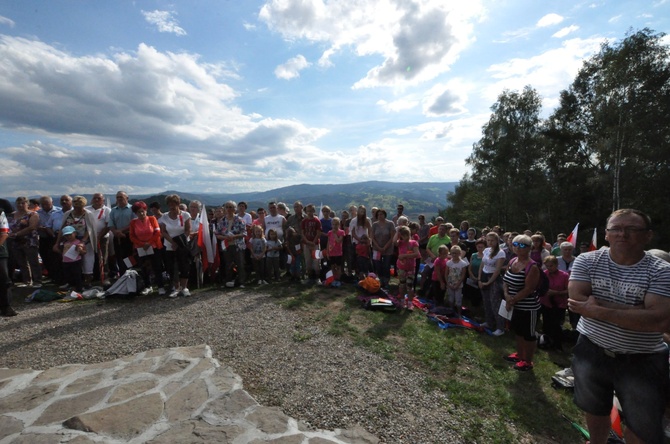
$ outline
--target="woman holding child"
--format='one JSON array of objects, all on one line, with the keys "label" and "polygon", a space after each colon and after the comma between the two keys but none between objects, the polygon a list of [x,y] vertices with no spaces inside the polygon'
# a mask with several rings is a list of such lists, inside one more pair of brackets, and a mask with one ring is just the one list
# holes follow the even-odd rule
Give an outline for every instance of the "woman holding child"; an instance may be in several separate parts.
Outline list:
[{"label": "woman holding child", "polygon": [[61,237],[60,232],[67,226],[71,226],[75,229],[77,238],[82,242],[85,252],[82,256],[82,269],[84,280],[84,286],[89,287],[92,281],[94,264],[98,246],[96,226],[93,214],[85,208],[87,201],[83,196],[75,196],[72,200],[72,204],[73,208],[63,214],[62,224],[54,248],[55,251],[60,252],[61,244]]}]

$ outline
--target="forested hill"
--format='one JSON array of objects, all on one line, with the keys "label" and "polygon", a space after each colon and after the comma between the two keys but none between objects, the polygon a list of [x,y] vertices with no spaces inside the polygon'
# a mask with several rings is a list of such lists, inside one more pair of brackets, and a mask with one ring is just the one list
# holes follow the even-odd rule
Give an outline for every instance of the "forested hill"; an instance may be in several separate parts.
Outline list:
[{"label": "forested hill", "polygon": [[131,196],[131,200],[142,198],[148,203],[155,201],[164,202],[164,196],[174,193],[178,194],[185,200],[199,200],[207,206],[219,206],[228,200],[248,202],[249,210],[267,206],[269,201],[285,202],[291,209],[293,202],[300,200],[305,204],[310,203],[327,205],[337,212],[352,205],[365,205],[368,209],[374,206],[386,209],[389,215],[395,214],[396,205],[402,202],[408,215],[423,213],[430,217],[435,215],[446,208],[446,194],[455,190],[457,182],[416,182],[408,183],[372,181],[358,183],[313,185],[307,184],[294,185],[261,192],[243,193],[229,193],[203,194],[170,191],[150,196]]}]

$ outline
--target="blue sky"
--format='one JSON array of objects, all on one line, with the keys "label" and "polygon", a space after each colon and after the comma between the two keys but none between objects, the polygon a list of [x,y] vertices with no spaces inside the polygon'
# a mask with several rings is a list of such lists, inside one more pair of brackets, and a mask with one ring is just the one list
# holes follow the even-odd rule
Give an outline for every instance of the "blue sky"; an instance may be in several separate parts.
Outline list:
[{"label": "blue sky", "polygon": [[529,84],[541,93],[545,116],[557,106],[558,93],[570,85],[583,61],[598,51],[601,42],[623,39],[628,31],[648,27],[657,32],[669,32],[670,0],[640,1],[601,1],[473,0],[465,2],[437,0],[288,0],[58,1],[0,2],[0,189],[3,196],[127,191],[139,195],[172,189],[197,192],[260,191],[298,183],[349,183],[367,180],[410,181],[459,181],[467,170],[465,162],[490,115],[490,107],[504,89],[519,90]]}]

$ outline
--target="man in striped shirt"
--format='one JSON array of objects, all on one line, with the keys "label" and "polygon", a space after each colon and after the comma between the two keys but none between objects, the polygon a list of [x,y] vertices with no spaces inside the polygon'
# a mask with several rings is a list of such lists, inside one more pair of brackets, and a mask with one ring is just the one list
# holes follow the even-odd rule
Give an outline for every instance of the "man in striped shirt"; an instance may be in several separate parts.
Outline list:
[{"label": "man in striped shirt", "polygon": [[581,335],[574,349],[573,370],[575,377],[574,401],[585,413],[592,444],[606,443],[610,428],[610,414],[614,391],[621,404],[626,428],[626,442],[663,443],[662,418],[668,390],[668,351],[662,340],[662,333],[670,329],[670,264],[645,252],[645,246],[652,240],[651,220],[644,212],[631,209],[621,209],[612,213],[607,221],[606,238],[611,248],[582,254],[575,259],[569,283],[569,309],[582,315],[577,327]]}]

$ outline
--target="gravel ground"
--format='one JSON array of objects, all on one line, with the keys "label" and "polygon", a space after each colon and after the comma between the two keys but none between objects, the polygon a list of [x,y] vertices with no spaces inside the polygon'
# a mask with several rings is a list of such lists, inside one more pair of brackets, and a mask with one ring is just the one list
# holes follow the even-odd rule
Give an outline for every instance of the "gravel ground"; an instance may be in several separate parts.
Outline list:
[{"label": "gravel ground", "polygon": [[[280,308],[270,296],[261,292],[212,290],[173,300],[156,296],[140,297],[133,301],[117,301],[13,304],[20,316],[0,319],[0,367],[44,369],[70,363],[96,363],[157,348],[208,344],[221,365],[228,365],[243,378],[245,388],[263,405],[280,406],[286,414],[322,429],[349,428],[358,424],[388,443],[457,443],[463,441],[453,433],[453,423],[459,415],[443,393],[422,390],[423,375],[411,369],[401,360],[388,360],[352,344],[348,339],[327,334],[296,312]],[[14,300],[18,301],[23,296],[15,290]]]}]

